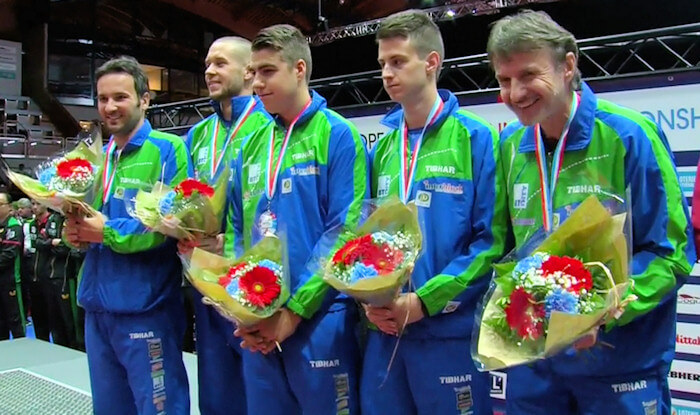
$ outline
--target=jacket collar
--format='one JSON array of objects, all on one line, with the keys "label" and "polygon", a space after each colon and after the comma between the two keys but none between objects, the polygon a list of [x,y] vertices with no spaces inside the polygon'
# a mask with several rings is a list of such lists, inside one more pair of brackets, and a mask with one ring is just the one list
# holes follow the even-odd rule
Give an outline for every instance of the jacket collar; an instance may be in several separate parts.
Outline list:
[{"label": "jacket collar", "polygon": [[255,100],[255,106],[258,107],[262,104],[258,96],[241,95],[243,96],[236,96],[231,98],[232,112],[232,119],[227,121],[225,119],[222,111],[220,102],[212,100],[210,102],[215,112],[221,121],[226,124],[230,124],[233,120],[237,120],[238,118],[246,108],[251,97]]},{"label": "jacket collar", "polygon": [[[315,91],[311,90],[310,92],[311,98],[311,104],[304,111],[301,115],[296,125],[300,126],[304,124],[310,120],[317,112],[322,110],[326,108],[327,102],[325,98],[324,98]],[[274,119],[277,125],[284,128],[284,123],[279,115],[275,115]]]},{"label": "jacket collar", "polygon": [[[435,122],[426,129],[426,133],[438,127],[451,115],[459,109],[459,104],[455,95],[449,91],[444,89],[439,89],[438,93],[444,104],[443,109],[438,116]],[[400,129],[404,113],[403,108],[399,105],[395,105],[386,115],[381,121],[382,124],[392,129]]]},{"label": "jacket collar", "polygon": [[[153,130],[149,121],[145,119],[143,124],[136,132],[127,143],[122,151],[123,153],[127,153],[135,151],[141,147],[145,142],[152,130]],[[114,138],[110,137],[110,141]]]}]

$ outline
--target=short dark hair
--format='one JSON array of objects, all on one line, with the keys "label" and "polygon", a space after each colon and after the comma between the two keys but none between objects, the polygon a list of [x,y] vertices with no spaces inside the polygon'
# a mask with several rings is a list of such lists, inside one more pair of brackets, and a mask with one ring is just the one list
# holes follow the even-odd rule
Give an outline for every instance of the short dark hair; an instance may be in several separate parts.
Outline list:
[{"label": "short dark hair", "polygon": [[[438,53],[442,64],[444,57],[444,44],[440,31],[438,27],[428,14],[420,10],[413,9],[395,13],[382,20],[378,28],[376,35],[376,41],[398,37],[409,40],[409,41],[421,59],[426,58],[428,54],[434,51]],[[436,75],[439,75],[440,69],[439,67]]]},{"label": "short dark hair", "polygon": [[293,26],[286,24],[279,24],[264,28],[259,32],[253,40],[251,47],[252,51],[259,51],[263,49],[271,49],[280,53],[284,61],[291,67],[300,59],[306,63],[306,83],[310,81],[312,69],[312,61],[310,49],[308,42],[299,29]]},{"label": "short dark hair", "polygon": [[116,73],[124,73],[132,76],[134,80],[134,88],[138,97],[142,97],[144,94],[149,93],[148,78],[145,72],[136,59],[130,56],[120,56],[120,57],[112,59],[104,63],[96,70],[95,75],[96,83],[104,75]]}]

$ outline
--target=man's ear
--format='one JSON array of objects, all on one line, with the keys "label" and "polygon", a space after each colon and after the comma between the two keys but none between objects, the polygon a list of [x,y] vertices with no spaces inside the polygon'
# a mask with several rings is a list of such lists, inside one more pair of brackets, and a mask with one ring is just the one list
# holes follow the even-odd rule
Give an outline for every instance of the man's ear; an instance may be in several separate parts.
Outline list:
[{"label": "man's ear", "polygon": [[140,104],[144,110],[147,109],[150,103],[151,97],[151,93],[150,91],[143,94],[140,99]]},{"label": "man's ear", "polygon": [[296,73],[296,76],[299,81],[305,81],[306,79],[307,66],[306,62],[302,59],[298,59],[295,65],[294,64],[294,69]]},{"label": "man's ear", "polygon": [[433,73],[436,77],[442,64],[442,60],[439,55],[437,51],[432,51],[425,57],[426,66],[426,70],[428,74]]}]

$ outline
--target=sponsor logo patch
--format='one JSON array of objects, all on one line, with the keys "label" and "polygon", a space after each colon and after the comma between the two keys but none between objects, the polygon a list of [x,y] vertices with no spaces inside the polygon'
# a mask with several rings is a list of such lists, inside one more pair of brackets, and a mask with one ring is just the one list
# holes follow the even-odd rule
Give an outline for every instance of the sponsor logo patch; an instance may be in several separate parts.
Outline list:
[{"label": "sponsor logo patch", "polygon": [[527,206],[529,191],[529,184],[525,183],[515,184],[513,188],[513,209],[525,209]]},{"label": "sponsor logo patch", "polygon": [[429,208],[431,204],[431,198],[432,194],[429,192],[421,190],[418,190],[416,193],[415,202],[416,206],[424,207],[425,208]]},{"label": "sponsor logo patch", "polygon": [[287,194],[292,192],[292,182],[291,178],[286,178],[282,180],[282,194]]},{"label": "sponsor logo patch", "polygon": [[381,198],[384,197],[388,196],[390,187],[391,179],[392,178],[388,175],[381,175],[383,176],[379,176],[378,180],[377,189],[377,197]]},{"label": "sponsor logo patch", "polygon": [[507,374],[502,372],[491,371],[490,374],[491,384],[490,391],[490,395],[492,398],[505,400],[506,396]]},{"label": "sponsor logo patch", "polygon": [[461,302],[457,301],[448,301],[446,305],[442,311],[443,314],[451,313],[457,310],[461,304]]},{"label": "sponsor logo patch", "polygon": [[255,184],[260,180],[261,172],[261,167],[260,163],[253,163],[255,164],[251,164],[248,168],[248,184],[250,185]]},{"label": "sponsor logo patch", "polygon": [[469,415],[473,413],[472,409],[473,407],[473,400],[471,386],[469,385],[454,389],[456,397],[456,407],[458,415]]}]

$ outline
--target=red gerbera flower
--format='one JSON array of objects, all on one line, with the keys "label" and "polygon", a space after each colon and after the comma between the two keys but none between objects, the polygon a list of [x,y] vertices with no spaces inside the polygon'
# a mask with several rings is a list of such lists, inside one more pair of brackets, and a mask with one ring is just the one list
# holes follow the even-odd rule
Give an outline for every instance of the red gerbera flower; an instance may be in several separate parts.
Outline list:
[{"label": "red gerbera flower", "polygon": [[247,300],[255,306],[264,307],[272,303],[280,294],[281,288],[277,281],[277,277],[271,269],[261,266],[257,266],[239,278],[239,287],[245,294]]},{"label": "red gerbera flower", "polygon": [[592,276],[581,261],[577,259],[569,257],[550,256],[549,259],[542,264],[542,271],[545,276],[552,274],[558,271],[567,274],[572,277],[572,282],[571,287],[567,288],[568,291],[578,293],[583,289],[590,290],[593,288]]},{"label": "red gerbera flower", "polygon": [[187,198],[191,197],[191,196],[195,191],[205,196],[210,197],[214,196],[214,189],[210,186],[205,183],[199,181],[195,179],[190,178],[183,181],[173,189],[178,193]]},{"label": "red gerbera flower", "polygon": [[522,288],[518,288],[511,293],[510,298],[510,302],[505,309],[507,324],[522,338],[536,340],[544,334],[543,320],[546,314],[544,306],[535,302],[533,297]]},{"label": "red gerbera flower", "polygon": [[373,249],[364,253],[362,260],[363,264],[368,266],[371,265],[377,270],[379,274],[386,274],[391,272],[403,261],[403,254],[401,251],[393,249],[386,244],[381,246],[373,245]]},{"label": "red gerbera flower", "polygon": [[85,174],[92,173],[93,169],[92,165],[88,160],[81,158],[75,158],[73,159],[65,160],[57,164],[56,169],[57,175],[62,178],[66,179],[71,177],[75,174]]},{"label": "red gerbera flower", "polygon": [[244,262],[241,263],[236,265],[232,267],[230,267],[226,275],[219,278],[218,282],[220,286],[226,287],[229,285],[238,270],[248,265]]},{"label": "red gerbera flower", "polygon": [[342,263],[345,265],[352,265],[367,248],[369,246],[373,245],[372,242],[371,235],[366,235],[361,237],[353,239],[349,241],[335,253],[332,260],[336,264]]}]

